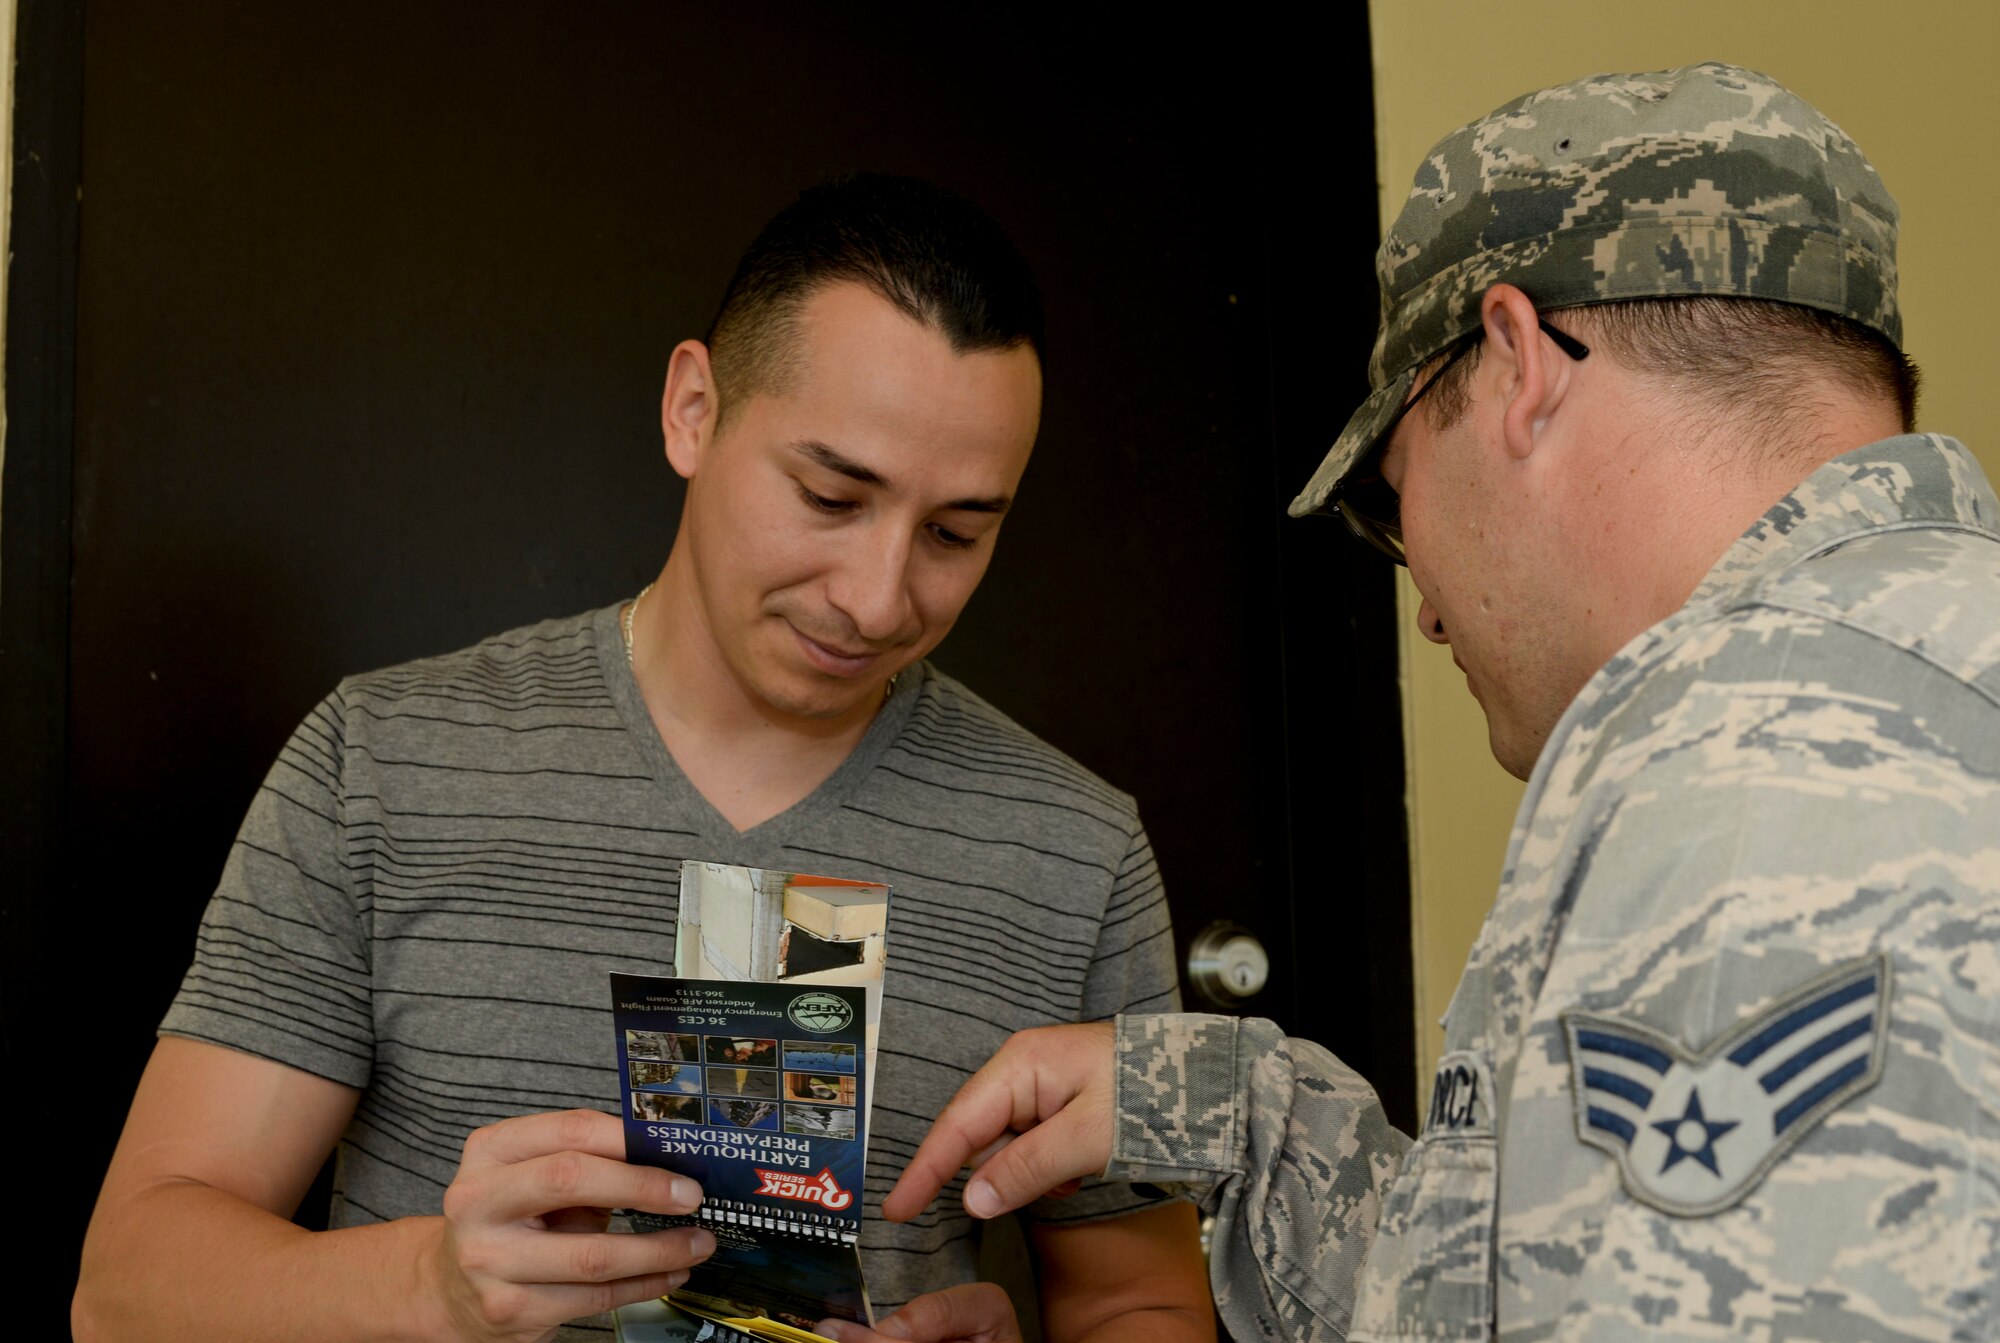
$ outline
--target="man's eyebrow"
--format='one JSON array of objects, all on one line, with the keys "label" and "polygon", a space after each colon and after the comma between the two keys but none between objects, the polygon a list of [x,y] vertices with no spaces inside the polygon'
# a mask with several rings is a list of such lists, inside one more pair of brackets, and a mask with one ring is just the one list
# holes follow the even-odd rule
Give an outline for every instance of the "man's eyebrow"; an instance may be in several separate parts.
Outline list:
[{"label": "man's eyebrow", "polygon": [[943,507],[947,510],[987,513],[998,515],[1006,513],[1011,506],[1011,496],[1001,495],[988,498],[963,499],[950,502]]},{"label": "man's eyebrow", "polygon": [[815,440],[799,440],[792,445],[795,450],[824,468],[862,483],[887,488],[889,482],[873,469],[847,458],[825,443]]},{"label": "man's eyebrow", "polygon": [[[887,489],[893,489],[888,480],[871,468],[853,461],[822,441],[806,439],[792,443],[793,449],[821,467],[861,483]],[[991,497],[954,500],[942,506],[946,511],[965,511],[999,515],[1008,512],[1013,498],[1005,494]]]}]

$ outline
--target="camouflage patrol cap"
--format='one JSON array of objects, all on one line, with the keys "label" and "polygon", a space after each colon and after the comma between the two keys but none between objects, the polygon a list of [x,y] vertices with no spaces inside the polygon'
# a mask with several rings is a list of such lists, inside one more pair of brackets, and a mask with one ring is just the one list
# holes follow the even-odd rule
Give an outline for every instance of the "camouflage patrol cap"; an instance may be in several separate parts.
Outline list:
[{"label": "camouflage patrol cap", "polygon": [[1818,111],[1765,75],[1716,62],[1662,72],[1595,76],[1525,95],[1443,139],[1420,165],[1408,201],[1377,254],[1382,316],[1369,370],[1373,393],[1353,416],[1289,512],[1295,517],[1322,509],[1347,473],[1376,446],[1410,393],[1416,369],[1480,326],[1480,299],[1494,283],[1513,283],[1543,311],[1629,299],[1721,295],[1794,303],[1841,314],[1901,344],[1895,265],[1897,206],[1856,144]]}]

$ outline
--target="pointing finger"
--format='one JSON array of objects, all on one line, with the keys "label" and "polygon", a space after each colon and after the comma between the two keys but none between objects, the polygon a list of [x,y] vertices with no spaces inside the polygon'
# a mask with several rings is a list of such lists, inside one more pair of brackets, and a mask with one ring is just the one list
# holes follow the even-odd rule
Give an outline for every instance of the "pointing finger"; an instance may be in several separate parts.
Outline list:
[{"label": "pointing finger", "polygon": [[1002,1149],[977,1169],[966,1187],[964,1201],[967,1211],[977,1218],[990,1218],[1020,1207],[1074,1179],[1102,1170],[1109,1143],[1109,1116],[1081,1098]]}]

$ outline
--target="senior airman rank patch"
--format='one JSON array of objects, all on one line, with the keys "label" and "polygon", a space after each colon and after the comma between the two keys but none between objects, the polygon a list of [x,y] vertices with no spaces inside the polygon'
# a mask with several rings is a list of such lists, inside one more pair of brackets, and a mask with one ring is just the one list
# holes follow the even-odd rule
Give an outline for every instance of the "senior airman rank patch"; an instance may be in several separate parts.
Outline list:
[{"label": "senior airman rank patch", "polygon": [[1614,1156],[1630,1195],[1673,1216],[1703,1216],[1723,1210],[1744,1197],[1783,1156],[1830,1112],[1878,1080],[1883,1063],[1889,992],[1888,958],[1876,955],[1845,964],[1783,997],[1698,1052],[1637,1023],[1580,1012],[1564,1013],[1578,1138]]}]

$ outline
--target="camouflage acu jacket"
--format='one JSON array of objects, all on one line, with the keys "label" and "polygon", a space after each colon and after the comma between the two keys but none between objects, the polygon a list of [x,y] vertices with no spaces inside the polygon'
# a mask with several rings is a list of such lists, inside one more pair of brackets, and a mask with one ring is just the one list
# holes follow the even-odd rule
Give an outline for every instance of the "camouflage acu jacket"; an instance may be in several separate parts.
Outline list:
[{"label": "camouflage acu jacket", "polygon": [[1121,1020],[1114,1175],[1198,1186],[1217,1219],[1211,1273],[1226,1321],[1239,1339],[1721,1338],[1970,1340],[2000,1338],[2000,504],[1963,447],[1936,436],[1904,436],[1864,447],[1819,469],[1744,534],[1681,610],[1625,646],[1588,684],[1553,732],[1518,813],[1501,888],[1457,989],[1428,1117],[1414,1145],[1388,1127],[1368,1086],[1315,1044],[1283,1038],[1270,1022],[1187,1016]]}]

